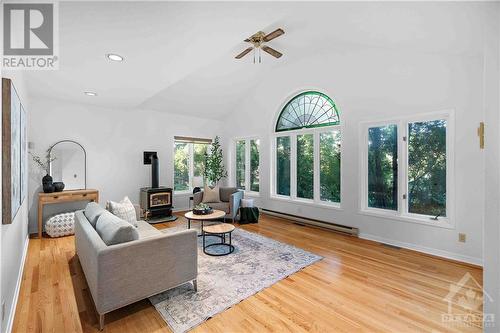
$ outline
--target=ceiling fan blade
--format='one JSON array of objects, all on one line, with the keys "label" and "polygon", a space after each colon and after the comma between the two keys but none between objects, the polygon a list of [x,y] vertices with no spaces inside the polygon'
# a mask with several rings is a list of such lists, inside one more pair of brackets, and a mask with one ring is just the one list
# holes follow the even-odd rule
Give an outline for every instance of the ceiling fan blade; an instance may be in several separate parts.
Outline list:
[{"label": "ceiling fan blade", "polygon": [[264,45],[263,47],[262,45],[262,50],[275,57],[276,58],[280,58],[282,55],[283,54],[270,47]]},{"label": "ceiling fan blade", "polygon": [[285,33],[283,29],[279,28],[274,31],[266,35],[263,40],[266,42],[268,42],[284,34]]},{"label": "ceiling fan blade", "polygon": [[252,51],[253,47],[250,47],[246,49],[235,57],[236,59],[240,59],[251,51]]}]

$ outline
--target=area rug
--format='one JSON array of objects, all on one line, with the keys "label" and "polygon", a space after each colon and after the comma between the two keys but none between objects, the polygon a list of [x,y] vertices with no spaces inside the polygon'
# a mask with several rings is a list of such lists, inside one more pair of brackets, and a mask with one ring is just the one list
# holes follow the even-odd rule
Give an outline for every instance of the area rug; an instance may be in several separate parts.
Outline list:
[{"label": "area rug", "polygon": [[[201,237],[198,238],[198,292],[194,292],[192,285],[189,283],[149,298],[152,303],[174,333],[182,333],[191,329],[217,314],[294,273],[322,259],[320,256],[290,245],[282,243],[260,235],[237,228],[233,233],[232,240],[235,250],[232,254],[220,257],[208,256],[202,252]],[[165,232],[174,232],[187,227],[177,227],[161,230]],[[220,241],[214,237],[209,238],[214,238],[213,242]],[[214,246],[215,251],[222,251]]]}]

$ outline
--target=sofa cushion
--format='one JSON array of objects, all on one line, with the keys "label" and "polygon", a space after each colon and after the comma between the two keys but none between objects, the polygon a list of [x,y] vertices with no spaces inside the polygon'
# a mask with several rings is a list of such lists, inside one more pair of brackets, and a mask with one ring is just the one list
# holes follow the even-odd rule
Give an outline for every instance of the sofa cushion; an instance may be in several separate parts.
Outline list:
[{"label": "sofa cushion", "polygon": [[205,203],[213,203],[220,202],[219,191],[219,187],[217,186],[213,188],[208,187],[210,186],[205,186],[203,193],[203,197],[202,202]]},{"label": "sofa cushion", "polygon": [[106,211],[98,218],[96,226],[96,230],[99,235],[103,241],[107,246],[111,245],[123,243],[139,239],[139,234],[137,230],[134,226],[129,223]]},{"label": "sofa cushion", "polygon": [[107,203],[107,209],[114,215],[130,223],[135,227],[137,227],[137,220],[136,215],[137,213],[134,206],[127,196],[119,202],[109,201]]},{"label": "sofa cushion", "polygon": [[226,212],[224,213],[229,213],[229,203],[227,202],[219,202],[217,203],[209,203],[208,205],[214,209],[216,210],[220,210]]},{"label": "sofa cushion", "polygon": [[149,237],[155,236],[162,235],[161,231],[152,226],[148,223],[144,221],[140,220],[141,221],[137,221],[137,230],[139,235],[139,239],[143,239]]},{"label": "sofa cushion", "polygon": [[98,219],[106,210],[94,202],[91,202],[86,205],[84,212],[85,216],[93,227],[96,228],[96,224]]},{"label": "sofa cushion", "polygon": [[239,190],[235,187],[221,187],[220,190],[220,201],[225,202],[229,202],[232,194],[238,191]]}]

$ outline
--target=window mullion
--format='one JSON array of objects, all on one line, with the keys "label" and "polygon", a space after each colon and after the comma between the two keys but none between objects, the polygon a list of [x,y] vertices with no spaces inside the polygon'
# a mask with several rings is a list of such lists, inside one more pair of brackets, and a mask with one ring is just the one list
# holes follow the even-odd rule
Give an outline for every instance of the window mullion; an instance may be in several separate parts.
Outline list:
[{"label": "window mullion", "polygon": [[190,189],[194,188],[193,187],[194,175],[194,145],[195,144],[191,143],[189,145],[189,179]]},{"label": "window mullion", "polygon": [[290,135],[290,146],[291,150],[290,167],[290,196],[293,200],[297,198],[297,136],[295,133]]},{"label": "window mullion", "polygon": [[408,122],[402,120],[398,125],[399,129],[401,133],[399,142],[400,146],[399,150],[401,155],[401,162],[398,167],[398,175],[400,179],[400,208],[398,209],[399,213],[404,215],[408,214],[408,204],[409,200],[408,195]]},{"label": "window mullion", "polygon": [[320,202],[320,144],[319,139],[320,141],[320,135],[319,131],[315,131],[313,137],[313,147],[314,161],[313,168],[314,166],[313,179],[313,198],[316,203]]},{"label": "window mullion", "polygon": [[251,191],[250,184],[250,142],[251,140],[250,139],[246,139],[245,142],[245,190],[247,191]]}]

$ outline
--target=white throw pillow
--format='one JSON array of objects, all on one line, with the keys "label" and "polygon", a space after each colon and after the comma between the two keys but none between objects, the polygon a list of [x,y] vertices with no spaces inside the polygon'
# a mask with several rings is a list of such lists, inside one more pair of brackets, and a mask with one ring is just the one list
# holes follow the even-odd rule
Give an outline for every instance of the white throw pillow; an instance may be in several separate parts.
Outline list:
[{"label": "white throw pillow", "polygon": [[134,206],[128,197],[126,197],[119,202],[108,201],[107,205],[107,209],[114,215],[128,222],[134,226],[137,227],[136,211]]},{"label": "white throw pillow", "polygon": [[217,186],[213,188],[208,187],[210,186],[205,186],[204,189],[202,203],[213,203],[220,202],[220,200],[219,187]]}]

